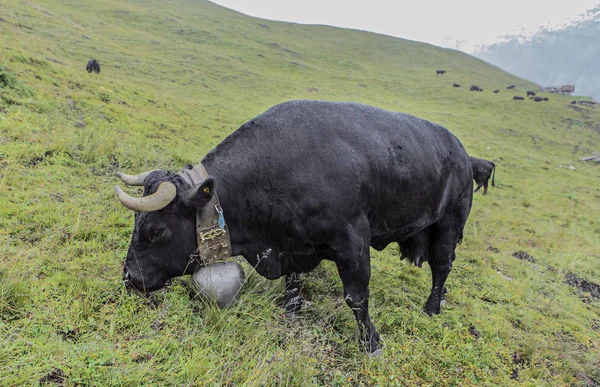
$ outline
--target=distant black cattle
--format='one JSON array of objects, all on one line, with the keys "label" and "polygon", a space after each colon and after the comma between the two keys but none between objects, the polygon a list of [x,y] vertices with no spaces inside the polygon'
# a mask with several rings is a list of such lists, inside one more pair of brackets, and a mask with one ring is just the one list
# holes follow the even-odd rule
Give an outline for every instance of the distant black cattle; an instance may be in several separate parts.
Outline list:
[{"label": "distant black cattle", "polygon": [[497,89],[492,92],[494,93],[499,93],[499,91],[501,90]]},{"label": "distant black cattle", "polygon": [[92,59],[90,60],[89,60],[86,66],[86,69],[88,73],[92,73],[93,72],[98,74],[99,72],[100,74],[100,67],[99,63],[96,59]]},{"label": "distant black cattle", "polygon": [[515,87],[515,85],[510,85],[506,88],[509,89],[514,89]]},{"label": "distant black cattle", "polygon": [[533,97],[533,101],[537,102],[544,101],[548,101],[548,97],[544,97],[537,96]]},{"label": "distant black cattle", "polygon": [[470,88],[470,91],[479,91],[481,90],[478,86],[474,85],[473,84]]},{"label": "distant black cattle", "polygon": [[492,187],[496,186],[495,185],[495,165],[493,162],[483,159],[481,159],[470,156],[469,158],[471,162],[473,177],[477,185],[477,187],[474,192],[476,192],[483,186],[484,190],[483,194],[486,195],[487,194],[488,182],[491,176],[492,178]]},{"label": "distant black cattle", "polygon": [[571,104],[576,104],[577,102],[578,101],[574,100],[569,103]]},{"label": "distant black cattle", "polygon": [[456,87],[460,87],[460,84],[456,83],[452,83],[454,84],[451,86]]},{"label": "distant black cattle", "polygon": [[524,100],[525,98],[521,96],[515,96],[514,95],[513,100]]},{"label": "distant black cattle", "polygon": [[447,70],[436,70],[436,75],[442,75],[447,72],[445,71]]},{"label": "distant black cattle", "polygon": [[527,91],[527,96],[535,96],[536,94],[535,92],[531,91]]}]

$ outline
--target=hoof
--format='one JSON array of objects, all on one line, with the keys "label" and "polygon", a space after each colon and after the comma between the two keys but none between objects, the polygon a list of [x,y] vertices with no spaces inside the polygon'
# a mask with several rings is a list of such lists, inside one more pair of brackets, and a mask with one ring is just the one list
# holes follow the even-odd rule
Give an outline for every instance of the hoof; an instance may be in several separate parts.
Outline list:
[{"label": "hoof", "polygon": [[437,306],[431,305],[430,306],[429,303],[425,305],[424,311],[430,316],[440,314],[440,303],[437,303]]},{"label": "hoof", "polygon": [[286,315],[289,317],[293,317],[297,315],[301,310],[302,306],[302,302],[295,302],[293,303],[285,303],[281,306],[285,311]]},{"label": "hoof", "polygon": [[383,352],[383,347],[380,347],[378,348],[372,352],[367,355],[372,358],[379,357]]}]

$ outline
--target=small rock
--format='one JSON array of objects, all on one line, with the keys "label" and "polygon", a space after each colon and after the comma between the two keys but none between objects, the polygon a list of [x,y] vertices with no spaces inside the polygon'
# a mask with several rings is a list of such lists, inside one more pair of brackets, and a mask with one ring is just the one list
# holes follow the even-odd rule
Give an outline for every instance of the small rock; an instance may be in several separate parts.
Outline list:
[{"label": "small rock", "polygon": [[576,167],[575,167],[571,165],[570,166],[569,164],[568,169],[576,171],[574,170],[577,170]]},{"label": "small rock", "polygon": [[487,150],[491,150],[491,147],[487,146],[489,147],[486,147]]}]

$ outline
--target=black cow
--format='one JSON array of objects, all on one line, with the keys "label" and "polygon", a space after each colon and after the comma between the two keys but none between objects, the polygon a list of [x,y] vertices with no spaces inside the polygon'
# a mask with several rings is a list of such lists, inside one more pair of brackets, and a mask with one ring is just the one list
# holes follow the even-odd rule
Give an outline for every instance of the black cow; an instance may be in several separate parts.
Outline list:
[{"label": "black cow", "polygon": [[99,72],[100,74],[100,66],[99,62],[95,59],[90,59],[92,60],[89,60],[86,66],[86,69],[88,73],[92,73],[93,72],[98,74]]},{"label": "black cow", "polygon": [[[379,351],[383,344],[369,317],[370,246],[380,251],[393,242],[399,242],[401,254],[420,267],[426,260],[432,269],[432,288],[424,309],[430,315],[439,313],[444,287],[471,208],[473,192],[472,168],[467,153],[458,139],[444,127],[413,116],[359,104],[318,101],[290,101],[275,106],[241,126],[205,156],[201,163],[211,176],[195,186],[188,184],[180,174],[159,170],[135,177],[119,174],[124,181],[144,185],[144,198],[134,198],[117,189],[119,200],[127,207],[138,211],[123,273],[127,285],[140,290],[150,291],[162,288],[168,279],[193,272],[195,267],[188,259],[197,246],[195,232],[196,212],[213,211],[205,206],[216,190],[228,228],[233,256],[242,255],[264,278],[273,279],[286,275],[287,293],[300,295],[298,273],[310,272],[324,259],[335,262],[344,288],[344,299],[354,313],[359,327],[361,342],[369,353]],[[299,301],[292,305],[292,312],[300,307]]]},{"label": "black cow", "polygon": [[473,84],[470,88],[470,91],[479,91],[481,90],[478,86],[474,85]]},{"label": "black cow", "polygon": [[484,190],[483,194],[486,195],[487,194],[488,182],[491,176],[492,178],[492,187],[496,186],[495,185],[495,164],[490,161],[473,157],[470,157],[473,175],[473,179],[476,181],[477,187],[474,192],[476,192],[483,186]]},{"label": "black cow", "polygon": [[537,96],[533,97],[533,101],[537,102],[544,101],[548,101],[548,97],[544,97]]},{"label": "black cow", "polygon": [[525,98],[521,96],[513,96],[513,100],[524,100]]},{"label": "black cow", "polygon": [[436,75],[442,75],[447,72],[445,71],[447,70],[436,70]]},{"label": "black cow", "polygon": [[537,94],[533,91],[528,91],[526,92],[527,96],[534,96]]},{"label": "black cow", "polygon": [[514,89],[515,87],[515,85],[510,85],[506,88],[509,89]]},{"label": "black cow", "polygon": [[494,93],[499,93],[500,90],[497,89],[492,92]]},{"label": "black cow", "polygon": [[460,84],[456,83],[452,83],[454,84],[451,86],[456,87],[460,87]]}]

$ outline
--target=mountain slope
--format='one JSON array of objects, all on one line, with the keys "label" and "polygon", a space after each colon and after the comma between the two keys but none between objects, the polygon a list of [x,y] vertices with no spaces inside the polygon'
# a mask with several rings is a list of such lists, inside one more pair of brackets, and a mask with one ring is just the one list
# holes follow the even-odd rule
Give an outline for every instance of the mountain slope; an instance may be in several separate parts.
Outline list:
[{"label": "mountain slope", "polygon": [[[600,345],[598,301],[588,283],[600,283],[598,167],[576,161],[600,148],[600,107],[570,106],[568,97],[549,95],[549,102],[515,101],[511,98],[537,86],[463,53],[381,35],[321,26],[305,26],[251,18],[204,1],[7,1],[0,3],[0,339],[0,385],[64,384],[113,385],[280,385],[443,385],[590,384],[600,379],[597,349]],[[154,168],[177,170],[185,163],[194,163],[241,124],[280,101],[297,98],[356,101],[420,116],[445,125],[462,140],[470,154],[496,161],[496,186],[485,198],[478,193],[448,286],[447,306],[433,319],[421,312],[430,283],[430,272],[400,262],[397,245],[372,254],[371,313],[387,345],[382,357],[370,360],[360,353],[354,336],[355,321],[341,297],[342,289],[332,264],[326,262],[305,278],[303,292],[308,306],[295,321],[286,319],[280,309],[283,281],[265,281],[245,266],[249,278],[237,306],[224,312],[190,299],[183,280],[147,299],[125,292],[119,278],[133,225],[132,213],[120,207],[114,195],[115,171],[137,172]],[[100,75],[85,73],[85,63],[93,57],[101,63]],[[484,88],[483,92],[467,91],[472,83]],[[448,70],[443,76],[436,76],[435,69]]]},{"label": "mountain slope", "polygon": [[475,56],[496,65],[512,73],[545,86],[552,86],[570,84],[575,84],[575,91],[577,95],[591,96],[600,102],[600,77],[599,73],[600,47],[597,42],[600,41],[600,6],[588,11],[584,18],[575,21],[556,29],[542,29],[531,37],[509,36],[502,42],[482,48]]}]

